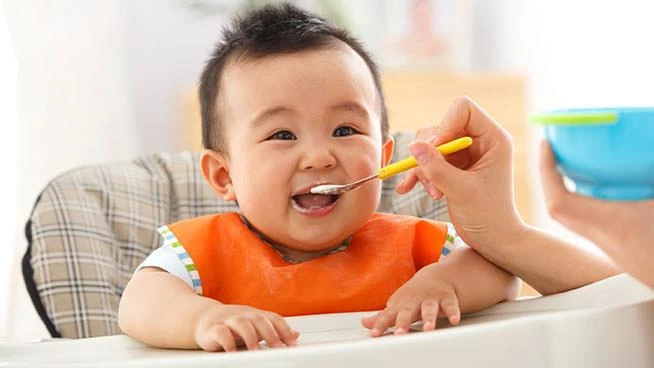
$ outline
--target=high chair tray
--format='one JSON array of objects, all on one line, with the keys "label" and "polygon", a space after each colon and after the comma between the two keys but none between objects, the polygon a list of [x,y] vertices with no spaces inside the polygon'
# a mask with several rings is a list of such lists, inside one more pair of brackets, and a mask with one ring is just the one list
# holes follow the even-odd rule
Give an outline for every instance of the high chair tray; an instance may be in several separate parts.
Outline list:
[{"label": "high chair tray", "polygon": [[465,317],[459,326],[453,327],[442,324],[435,332],[369,338],[367,330],[360,325],[360,319],[373,313],[348,313],[306,316],[287,318],[292,327],[301,332],[298,346],[293,348],[269,349],[231,353],[154,349],[123,335],[75,340],[55,339],[32,343],[0,344],[0,366],[35,367],[265,367],[420,367],[424,366],[489,367],[654,367],[654,292],[626,275],[619,275],[585,287],[560,294],[505,303]]}]

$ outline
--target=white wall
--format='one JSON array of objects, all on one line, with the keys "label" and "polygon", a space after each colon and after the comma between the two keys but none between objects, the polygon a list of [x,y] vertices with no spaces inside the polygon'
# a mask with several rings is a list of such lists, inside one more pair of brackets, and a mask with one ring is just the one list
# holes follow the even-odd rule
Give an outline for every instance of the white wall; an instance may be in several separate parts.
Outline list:
[{"label": "white wall", "polygon": [[17,66],[18,153],[16,227],[12,261],[8,266],[3,259],[3,266],[13,270],[13,279],[9,284],[11,316],[6,322],[8,337],[20,340],[44,335],[44,328],[37,321],[20,276],[19,259],[25,248],[22,228],[37,194],[50,178],[74,166],[107,160],[126,159],[136,153],[133,123],[127,109],[130,96],[125,93],[127,83],[123,55],[114,51],[121,49],[123,23],[120,4],[112,2],[48,1],[47,0],[5,2],[5,9],[14,47]]},{"label": "white wall", "polygon": [[130,117],[139,124],[135,135],[140,151],[153,152],[178,149],[180,144],[179,133],[183,92],[195,86],[205,61],[218,38],[222,26],[228,18],[226,14],[239,8],[239,2],[214,2],[215,6],[209,9],[191,7],[192,1],[158,0],[142,0],[136,1],[122,0],[124,27],[123,31],[125,36],[122,53],[124,57],[128,92],[130,96]]},{"label": "white wall", "polygon": [[[0,234],[5,234],[9,239],[13,239],[14,231],[17,223],[15,217],[17,183],[15,179],[17,175],[17,138],[16,95],[16,64],[3,9],[0,6],[0,82],[0,120],[3,131],[0,140],[0,167],[3,173],[3,178],[0,182]],[[9,289],[5,287],[0,287],[0,326],[6,326],[5,318],[10,307]],[[0,267],[0,285],[5,285],[5,280],[9,280],[13,270],[8,263],[2,263]],[[9,254],[8,260],[12,260],[12,244],[10,243],[1,248],[3,254]],[[4,329],[0,328],[0,341],[6,338]]]},{"label": "white wall", "polygon": [[[2,3],[11,38],[18,75],[17,84],[17,123],[10,126],[16,129],[18,157],[2,156],[18,170],[8,170],[9,182],[17,184],[17,188],[3,190],[3,209],[14,208],[9,212],[13,223],[10,232],[9,256],[0,258],[0,295],[2,307],[0,311],[0,340],[23,341],[47,336],[27,296],[20,271],[20,259],[26,246],[22,229],[37,195],[50,179],[66,170],[87,164],[129,159],[141,153],[177,150],[183,91],[193,86],[209,50],[216,39],[224,14],[233,7],[218,4],[206,15],[188,8],[189,1],[161,0],[102,0],[94,1],[72,0],[9,0]],[[11,130],[3,131],[3,139],[10,139]],[[2,90],[13,88],[6,83],[3,75]],[[15,201],[16,205],[9,206],[5,199]]]}]

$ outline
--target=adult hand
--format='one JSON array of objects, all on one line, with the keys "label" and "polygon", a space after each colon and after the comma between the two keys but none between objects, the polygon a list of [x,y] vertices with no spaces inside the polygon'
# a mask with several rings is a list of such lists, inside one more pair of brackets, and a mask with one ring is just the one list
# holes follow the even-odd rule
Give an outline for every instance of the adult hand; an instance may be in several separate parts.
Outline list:
[{"label": "adult hand", "polygon": [[[435,199],[446,196],[450,218],[461,238],[484,257],[509,272],[521,278],[543,294],[551,294],[567,290],[600,280],[619,272],[612,263],[594,252],[584,249],[524,223],[515,206],[513,186],[513,145],[510,135],[477,105],[468,98],[463,97],[455,100],[440,126],[419,130],[417,138],[423,140],[412,143],[409,148],[418,161],[418,168],[409,173],[396,189],[400,193],[407,193],[419,180]],[[433,146],[465,135],[473,137],[473,143],[468,149],[443,157]]]},{"label": "adult hand", "polygon": [[610,257],[624,270],[648,285],[654,289],[654,225],[654,200],[629,202],[601,200],[569,192],[565,187],[561,176],[555,168],[555,157],[549,144],[545,140],[541,145],[540,174],[548,211],[552,217],[571,230],[592,241]]},{"label": "adult hand", "polygon": [[[524,230],[525,226],[517,211],[514,200],[513,179],[513,145],[509,133],[492,119],[484,110],[466,96],[455,99],[440,125],[419,130],[416,137],[419,141],[414,142],[408,147],[420,166],[407,174],[395,189],[401,194],[409,192],[419,180],[435,200],[446,194],[450,217],[462,239],[469,245],[484,254],[484,248],[500,247],[510,242],[517,234]],[[471,136],[474,142],[468,149],[443,157],[433,146],[462,136]]]}]

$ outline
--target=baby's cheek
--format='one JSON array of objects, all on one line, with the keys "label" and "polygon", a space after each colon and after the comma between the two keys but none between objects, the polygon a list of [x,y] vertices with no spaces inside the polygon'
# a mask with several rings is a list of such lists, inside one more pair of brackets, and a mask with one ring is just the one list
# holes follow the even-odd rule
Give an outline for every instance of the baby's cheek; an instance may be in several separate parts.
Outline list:
[{"label": "baby's cheek", "polygon": [[363,177],[371,175],[375,173],[380,167],[381,159],[375,160],[376,156],[369,154],[363,157],[370,157],[366,159],[361,159],[361,157],[353,158],[357,163],[356,167],[356,171],[357,177],[363,178]]}]

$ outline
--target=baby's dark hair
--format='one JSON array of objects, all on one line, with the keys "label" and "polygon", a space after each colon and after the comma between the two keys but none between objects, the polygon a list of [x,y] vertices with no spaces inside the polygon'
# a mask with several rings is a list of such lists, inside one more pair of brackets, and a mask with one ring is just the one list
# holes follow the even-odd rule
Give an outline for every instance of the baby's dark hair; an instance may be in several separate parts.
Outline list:
[{"label": "baby's dark hair", "polygon": [[220,79],[227,63],[235,58],[255,59],[271,55],[331,47],[339,40],[351,47],[368,65],[381,101],[381,127],[383,140],[387,138],[389,129],[386,107],[384,100],[378,68],[361,43],[344,30],[333,25],[324,19],[290,4],[269,5],[253,11],[242,17],[236,17],[231,25],[223,29],[222,39],[216,46],[201,75],[199,93],[201,107],[202,137],[204,148],[225,152],[225,144],[222,132],[224,123],[221,119],[217,105],[217,98],[220,92]]}]

